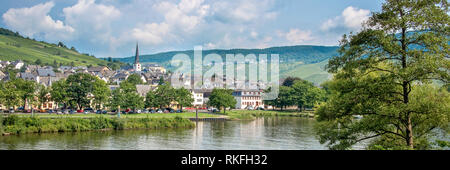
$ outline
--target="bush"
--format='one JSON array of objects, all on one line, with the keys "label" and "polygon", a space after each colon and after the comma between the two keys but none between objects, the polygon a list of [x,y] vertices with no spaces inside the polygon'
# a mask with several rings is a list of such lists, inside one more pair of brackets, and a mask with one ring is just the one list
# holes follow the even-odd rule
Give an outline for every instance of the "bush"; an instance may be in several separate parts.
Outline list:
[{"label": "bush", "polygon": [[62,132],[77,132],[93,130],[114,129],[114,130],[133,129],[153,129],[162,128],[185,127],[194,127],[193,123],[187,119],[184,119],[180,117],[170,118],[131,118],[127,119],[109,118],[101,116],[89,119],[73,118],[41,119],[37,117],[20,117],[16,115],[11,115],[1,120],[2,127],[0,132],[5,132],[13,134],[32,133]]}]

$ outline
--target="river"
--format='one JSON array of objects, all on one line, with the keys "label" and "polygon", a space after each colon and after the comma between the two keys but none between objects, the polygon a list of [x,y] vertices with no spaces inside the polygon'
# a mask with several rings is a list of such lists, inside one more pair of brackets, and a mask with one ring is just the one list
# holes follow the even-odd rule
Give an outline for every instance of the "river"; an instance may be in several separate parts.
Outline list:
[{"label": "river", "polygon": [[[328,148],[320,144],[314,133],[314,128],[315,120],[306,118],[282,117],[272,117],[270,118],[260,118],[250,121],[227,121],[205,122],[198,122],[196,128],[190,129],[139,130],[107,131],[97,131],[73,133],[28,134],[22,135],[0,136],[0,150],[27,150],[31,149],[58,150],[167,150],[274,150],[322,150]],[[355,149],[363,149],[363,146],[355,146]]]}]

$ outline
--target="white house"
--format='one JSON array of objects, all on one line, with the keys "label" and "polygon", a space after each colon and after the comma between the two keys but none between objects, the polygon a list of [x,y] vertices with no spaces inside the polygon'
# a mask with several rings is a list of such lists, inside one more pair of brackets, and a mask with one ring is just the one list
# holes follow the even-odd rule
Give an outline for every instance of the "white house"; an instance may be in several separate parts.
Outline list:
[{"label": "white house", "polygon": [[204,94],[202,90],[191,90],[192,96],[194,100],[193,104],[192,102],[193,106],[203,106],[205,104],[204,101]]},{"label": "white house", "polygon": [[12,63],[11,64],[13,65],[14,69],[21,69],[24,65],[26,63],[22,62],[24,61],[18,60],[16,61],[15,61]]},{"label": "white house", "polygon": [[262,95],[262,91],[260,90],[237,90],[233,92],[233,96],[235,97],[237,103],[236,104],[236,109],[245,109],[251,106],[254,108],[263,107],[264,107],[264,104],[261,95]]}]

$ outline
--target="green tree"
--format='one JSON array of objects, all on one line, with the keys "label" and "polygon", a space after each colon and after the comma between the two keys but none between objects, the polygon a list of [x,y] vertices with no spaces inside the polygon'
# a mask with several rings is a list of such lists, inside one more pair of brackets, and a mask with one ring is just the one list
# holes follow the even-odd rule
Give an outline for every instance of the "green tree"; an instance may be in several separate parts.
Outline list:
[{"label": "green tree", "polygon": [[92,93],[94,97],[93,99],[93,103],[96,109],[101,109],[104,104],[107,103],[108,100],[111,94],[111,92],[106,82],[102,80],[98,79],[96,80],[95,80],[93,84],[93,88]]},{"label": "green tree", "polygon": [[324,100],[325,95],[325,91],[319,88],[314,86],[313,83],[307,81],[301,80],[296,80],[292,86],[293,91],[292,93],[293,103],[296,104],[301,111],[306,107],[312,108],[317,103]]},{"label": "green tree", "polygon": [[130,83],[134,85],[144,84],[143,80],[142,80],[140,75],[135,73],[136,74],[132,74],[129,76],[128,77],[126,80],[126,82]]},{"label": "green tree", "polygon": [[162,77],[161,75],[158,85],[163,85],[165,83],[163,75]]},{"label": "green tree", "polygon": [[52,84],[50,92],[51,100],[52,100],[57,103],[57,105],[61,104],[65,105],[62,107],[66,110],[69,99],[67,89],[68,89],[68,85],[65,79],[63,79],[52,83]]},{"label": "green tree", "polygon": [[38,88],[38,92],[37,96],[38,100],[39,108],[41,108],[43,104],[49,102],[51,100],[50,93],[50,89],[46,87],[43,85],[39,85]]},{"label": "green tree", "polygon": [[16,79],[11,82],[15,85],[16,89],[17,88],[16,90],[20,96],[23,101],[23,106],[25,109],[25,106],[29,104],[31,100],[34,100],[35,94],[37,91],[38,87],[37,83],[33,81],[29,81],[21,79]]},{"label": "green tree", "polygon": [[158,85],[157,90],[156,88],[155,93],[156,97],[155,104],[159,106],[159,108],[169,107],[172,101],[173,102],[175,99],[175,89],[167,82],[166,82],[162,84],[164,85]]},{"label": "green tree", "polygon": [[[389,139],[391,144],[395,144],[396,149],[420,149],[427,142],[431,132],[435,129],[447,129],[449,120],[448,95],[444,90],[440,91],[429,89],[430,80],[441,80],[448,85],[450,60],[448,60],[449,52],[449,13],[447,1],[441,0],[411,1],[405,0],[388,0],[383,4],[381,12],[373,13],[361,31],[355,35],[344,36],[338,56],[330,60],[327,68],[329,72],[336,74],[330,87],[335,93],[324,106],[319,108],[318,113],[320,123],[317,130],[321,143],[326,143],[332,149],[345,149],[360,141],[375,138],[375,142],[381,139]],[[362,119],[358,121],[351,120],[354,115],[363,115]],[[414,97],[417,92],[422,98]]]},{"label": "green tree", "polygon": [[283,81],[282,85],[285,86],[291,87],[294,83],[296,81],[303,80],[297,77],[288,77]]},{"label": "green tree", "polygon": [[160,106],[157,101],[158,96],[156,96],[155,92],[151,91],[150,91],[146,94],[145,101],[145,107],[147,108],[160,107]]},{"label": "green tree", "polygon": [[176,89],[175,90],[175,99],[174,99],[180,106],[181,111],[183,107],[186,106],[192,106],[193,101],[194,103],[194,98],[192,97],[192,93],[188,90],[183,87],[182,88]]},{"label": "green tree", "polygon": [[0,83],[1,87],[1,95],[0,97],[2,104],[6,106],[8,110],[10,108],[21,104],[22,100],[20,93],[18,89],[15,84],[11,81],[4,83]]},{"label": "green tree", "polygon": [[286,86],[280,86],[279,89],[279,94],[278,98],[275,99],[274,103],[276,107],[278,107],[282,110],[288,106],[291,106],[295,104],[294,97],[293,92],[294,94],[294,92],[293,88]]},{"label": "green tree", "polygon": [[144,106],[144,98],[140,96],[137,92],[128,92],[123,94],[123,101],[122,105],[124,108],[128,108],[134,110],[132,111],[136,111],[136,109],[143,108]]},{"label": "green tree", "polygon": [[36,65],[42,65],[42,63],[41,59],[37,59],[35,62]]},{"label": "green tree", "polygon": [[226,113],[226,108],[229,107],[231,108],[235,106],[237,102],[236,101],[234,97],[232,95],[233,90],[229,89],[222,89],[214,88],[212,91],[211,95],[209,98],[208,105],[213,106],[219,109],[223,108],[224,114]]},{"label": "green tree", "polygon": [[117,107],[117,112],[120,113],[120,107],[122,107],[124,102],[124,96],[120,88],[116,88],[118,89],[114,89],[111,94],[112,94],[110,99],[108,105],[111,109],[112,110],[116,109]]},{"label": "green tree", "polygon": [[71,108],[83,109],[84,107],[88,107],[90,104],[90,100],[87,95],[92,94],[92,93],[94,89],[94,84],[98,79],[98,78],[89,74],[83,73],[77,73],[69,76],[66,81],[67,85],[67,92],[69,100],[69,104],[71,105]]}]

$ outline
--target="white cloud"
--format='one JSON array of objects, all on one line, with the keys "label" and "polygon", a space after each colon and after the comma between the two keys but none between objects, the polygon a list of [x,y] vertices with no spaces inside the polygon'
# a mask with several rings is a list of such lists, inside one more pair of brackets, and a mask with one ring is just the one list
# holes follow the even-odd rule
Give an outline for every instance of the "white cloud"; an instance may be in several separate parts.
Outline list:
[{"label": "white cloud", "polygon": [[362,25],[362,23],[368,20],[370,15],[370,11],[369,10],[354,8],[356,7],[348,6],[341,14],[341,15],[331,19],[329,19],[323,23],[322,22],[321,29],[323,31],[328,31],[334,29],[345,29],[345,31],[349,30],[353,30],[353,31],[361,29]]},{"label": "white cloud", "polygon": [[258,33],[254,31],[251,31],[250,36],[253,38],[257,38],[258,37]]},{"label": "white cloud", "polygon": [[113,6],[109,6],[95,3],[95,0],[79,0],[75,5],[68,7],[64,8],[63,11],[65,18],[66,23],[70,24],[77,30],[77,34],[84,36],[88,35],[92,37],[91,41],[109,41],[111,34],[111,24],[113,21],[121,16],[121,12]]},{"label": "white cloud", "polygon": [[132,34],[131,32],[132,36],[133,37],[141,42],[148,44],[156,45],[157,44],[161,44],[164,40],[164,38],[168,37],[170,29],[168,24],[164,23],[159,24],[155,23],[150,23],[152,24],[147,24],[139,28],[137,28],[133,29]]},{"label": "white cloud", "polygon": [[193,34],[199,31],[198,26],[204,23],[204,17],[207,16],[209,9],[209,5],[203,4],[204,0],[182,0],[177,4],[171,2],[163,1],[152,6],[153,9],[163,15],[163,20],[160,22],[142,23],[132,29],[131,33],[130,33],[122,35],[127,36],[131,34],[131,37],[123,37],[123,39],[134,40],[145,43],[153,45],[157,45],[170,42],[170,41],[181,42],[183,41],[183,37],[189,37],[189,35]]},{"label": "white cloud", "polygon": [[310,30],[306,30],[306,31],[298,29],[290,29],[289,32],[283,33],[285,32],[278,32],[278,35],[282,37],[283,37],[291,43],[289,44],[297,44],[304,43],[308,41],[310,41],[314,39]]},{"label": "white cloud", "polygon": [[257,22],[262,19],[266,19],[271,20],[276,18],[278,14],[277,12],[271,11],[272,5],[273,7],[274,1],[272,0],[248,0],[244,1],[221,1],[210,4],[213,8],[212,13],[213,13],[213,17],[223,22],[236,23],[248,23]]},{"label": "white cloud", "polygon": [[48,14],[55,4],[52,2],[46,2],[48,3],[39,4],[35,6],[28,8],[23,8],[17,9],[11,8],[2,16],[5,23],[8,27],[20,32],[22,34],[32,37],[38,36],[42,36],[46,39],[51,40],[70,39],[72,33],[76,30],[70,26],[65,24],[61,21],[52,19]]}]

